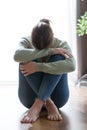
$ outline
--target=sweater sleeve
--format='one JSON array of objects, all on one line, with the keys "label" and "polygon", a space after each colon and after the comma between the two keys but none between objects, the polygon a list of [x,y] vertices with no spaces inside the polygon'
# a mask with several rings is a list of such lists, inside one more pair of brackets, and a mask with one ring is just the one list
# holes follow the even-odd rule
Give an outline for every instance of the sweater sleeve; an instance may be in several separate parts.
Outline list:
[{"label": "sweater sleeve", "polygon": [[38,50],[33,47],[31,43],[31,40],[28,38],[22,38],[22,39],[19,43],[18,48],[15,52],[14,56],[14,60],[17,62],[26,62],[34,60],[45,56],[52,55],[53,55],[53,48],[44,49],[42,50]]},{"label": "sweater sleeve", "polygon": [[[46,63],[37,63],[37,65],[38,71],[39,71],[52,74],[61,74],[70,72],[74,71],[76,66],[76,62],[74,57],[70,58],[65,58],[65,60],[58,61]],[[66,43],[68,42],[56,41],[56,47],[63,48],[67,50],[72,53],[70,46]]]},{"label": "sweater sleeve", "polygon": [[57,74],[61,74],[71,72],[75,70],[75,59],[73,58],[67,58],[66,60],[56,61],[57,62],[43,63],[37,63],[38,72],[39,71],[46,73],[55,74],[56,75]]}]

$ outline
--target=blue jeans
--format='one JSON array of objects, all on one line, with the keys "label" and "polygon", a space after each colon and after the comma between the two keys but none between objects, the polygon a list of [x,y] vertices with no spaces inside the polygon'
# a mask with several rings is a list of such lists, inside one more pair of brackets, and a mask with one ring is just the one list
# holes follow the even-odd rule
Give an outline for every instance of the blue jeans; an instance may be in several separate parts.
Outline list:
[{"label": "blue jeans", "polygon": [[[30,108],[33,104],[36,98],[39,98],[45,101],[49,98],[51,98],[57,107],[59,108],[64,106],[68,100],[69,96],[69,91],[67,78],[67,74],[54,75],[52,74],[47,73],[39,72],[34,73],[25,77],[24,76],[21,72],[19,68],[19,84],[18,95],[21,102],[25,107]],[[54,55],[52,56],[51,56],[48,62],[52,62],[66,59],[61,55]]]}]

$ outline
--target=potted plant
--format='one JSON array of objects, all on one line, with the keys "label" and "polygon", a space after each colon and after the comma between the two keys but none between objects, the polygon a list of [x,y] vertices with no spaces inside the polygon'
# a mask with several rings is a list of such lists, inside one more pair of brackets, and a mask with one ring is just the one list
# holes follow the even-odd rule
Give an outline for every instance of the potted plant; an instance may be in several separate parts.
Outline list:
[{"label": "potted plant", "polygon": [[87,0],[77,0],[77,22],[76,20],[77,24],[76,26],[77,34],[77,57],[78,73],[78,80],[81,86],[82,83],[83,86],[87,86]]},{"label": "potted plant", "polygon": [[82,36],[87,34],[87,12],[85,12],[84,15],[80,16],[80,18],[78,20],[77,24],[77,28],[76,28],[78,36]]}]

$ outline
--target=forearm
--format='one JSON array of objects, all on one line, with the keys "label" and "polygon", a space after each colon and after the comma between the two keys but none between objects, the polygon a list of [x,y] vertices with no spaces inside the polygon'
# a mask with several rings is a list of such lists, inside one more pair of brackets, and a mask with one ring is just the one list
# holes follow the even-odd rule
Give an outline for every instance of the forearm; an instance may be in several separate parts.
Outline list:
[{"label": "forearm", "polygon": [[59,61],[47,63],[37,63],[37,67],[38,71],[40,71],[45,73],[56,74],[54,75],[59,74],[68,73],[74,71],[75,70],[76,62],[75,64],[75,59],[74,58],[70,58],[68,59]]},{"label": "forearm", "polygon": [[39,50],[33,49],[20,49],[15,52],[14,56],[14,60],[17,62],[26,62],[34,60],[45,56],[52,55],[54,54],[54,52],[52,48],[48,48],[48,49]]}]

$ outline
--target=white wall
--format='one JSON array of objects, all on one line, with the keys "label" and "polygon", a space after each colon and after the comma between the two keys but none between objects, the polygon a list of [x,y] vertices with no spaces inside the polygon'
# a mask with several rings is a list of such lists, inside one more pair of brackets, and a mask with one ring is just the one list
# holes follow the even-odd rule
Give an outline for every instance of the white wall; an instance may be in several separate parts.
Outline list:
[{"label": "white wall", "polygon": [[69,0],[28,0],[1,0],[0,3],[0,81],[17,81],[18,77],[18,63],[15,63],[13,59],[13,55],[19,40],[20,40],[21,37],[24,36],[30,35],[32,28],[39,20],[43,18],[47,18],[51,20],[53,24],[53,28],[55,35],[59,38],[63,40],[67,40],[70,44],[71,40],[70,27],[71,24],[69,20],[70,20],[69,11]]}]

